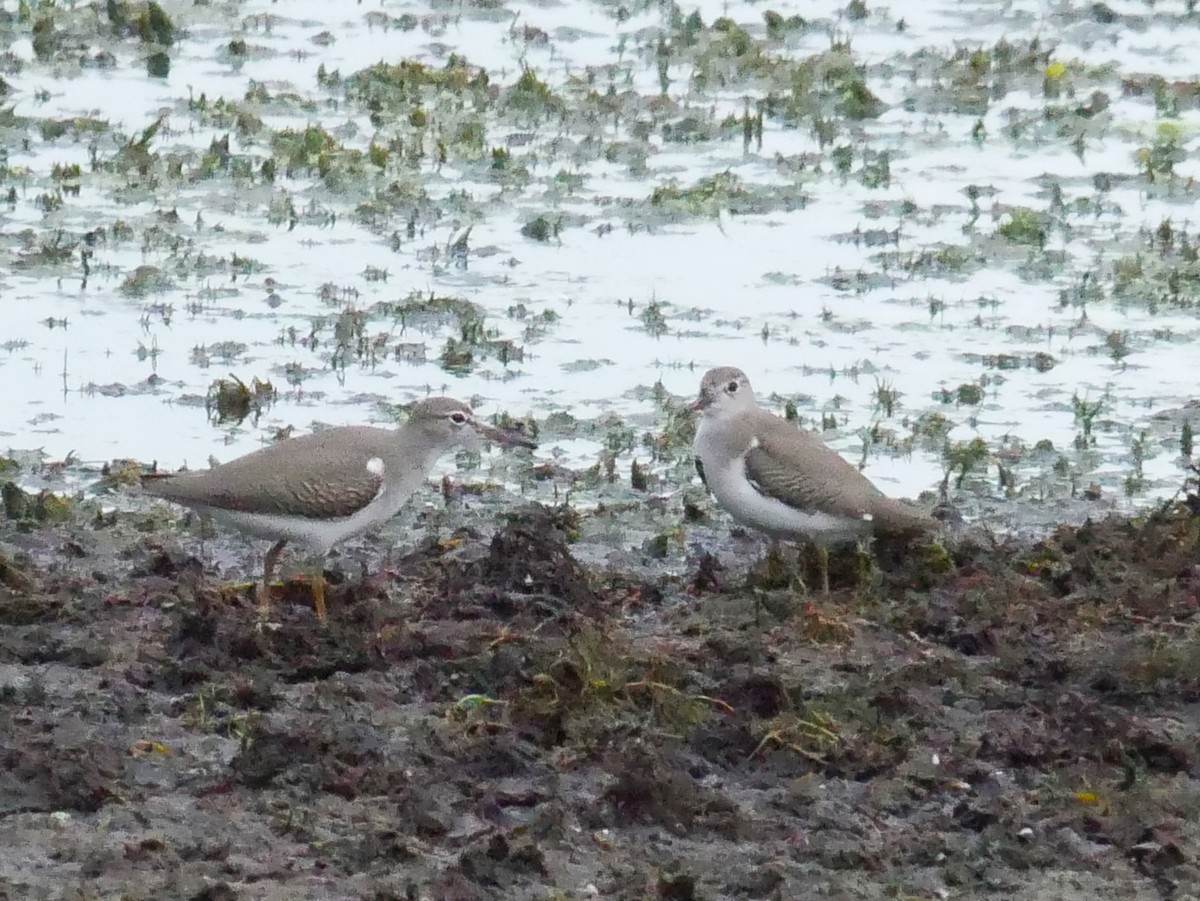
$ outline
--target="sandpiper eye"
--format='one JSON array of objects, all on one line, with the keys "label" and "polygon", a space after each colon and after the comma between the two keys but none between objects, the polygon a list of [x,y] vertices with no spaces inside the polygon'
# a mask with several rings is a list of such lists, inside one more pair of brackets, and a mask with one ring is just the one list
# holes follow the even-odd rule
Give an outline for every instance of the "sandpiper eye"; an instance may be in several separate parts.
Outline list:
[{"label": "sandpiper eye", "polygon": [[727,393],[733,394],[737,392],[739,386],[737,381],[731,381],[727,384],[726,389]]},{"label": "sandpiper eye", "polygon": [[465,413],[461,412],[453,412],[449,417],[452,422],[458,425],[464,425],[467,421],[467,417]]}]

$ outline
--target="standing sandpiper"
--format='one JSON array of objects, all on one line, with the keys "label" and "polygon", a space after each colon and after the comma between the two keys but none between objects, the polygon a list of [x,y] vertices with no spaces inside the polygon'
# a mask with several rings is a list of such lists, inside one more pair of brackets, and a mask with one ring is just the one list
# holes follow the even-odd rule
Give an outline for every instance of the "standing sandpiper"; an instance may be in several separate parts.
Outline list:
[{"label": "standing sandpiper", "polygon": [[[475,447],[485,438],[506,446],[536,447],[520,432],[502,430],[477,420],[469,406],[451,398],[434,397],[415,404],[407,421],[398,429],[355,426],[339,427],[291,439],[250,453],[211,470],[147,476],[142,482],[148,492],[189,507],[252,536],[276,541],[265,556],[260,607],[267,607],[270,579],[283,549],[290,540],[324,556],[337,543],[379,525],[394,516],[423,481],[438,458],[456,446]],[[325,619],[324,578],[319,572],[312,581],[316,617]]]},{"label": "standing sandpiper", "polygon": [[937,521],[884,495],[862,473],[814,435],[759,407],[747,376],[735,367],[720,367],[709,370],[702,379],[699,398],[691,408],[701,414],[693,446],[699,474],[718,502],[736,521],[780,539],[807,538],[816,544],[821,554],[823,590],[828,593],[828,546],[876,535],[918,534],[937,528]]}]

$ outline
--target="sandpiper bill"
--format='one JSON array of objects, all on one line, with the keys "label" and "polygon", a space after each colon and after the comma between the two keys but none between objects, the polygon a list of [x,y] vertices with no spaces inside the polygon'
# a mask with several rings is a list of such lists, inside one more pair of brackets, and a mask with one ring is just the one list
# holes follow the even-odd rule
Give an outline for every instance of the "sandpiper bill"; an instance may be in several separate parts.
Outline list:
[{"label": "sandpiper bill", "polygon": [[[272,575],[283,548],[291,541],[323,556],[336,544],[379,525],[394,516],[423,481],[438,458],[455,447],[477,448],[483,438],[507,446],[536,447],[522,432],[497,428],[478,420],[468,405],[447,397],[432,397],[414,405],[407,421],[397,429],[357,426],[338,427],[290,439],[251,453],[210,470],[146,476],[142,485],[152,494],[193,509],[252,536],[275,541],[264,559],[261,607],[265,609]],[[317,618],[325,619],[324,580],[319,571],[313,578],[313,599]]]}]

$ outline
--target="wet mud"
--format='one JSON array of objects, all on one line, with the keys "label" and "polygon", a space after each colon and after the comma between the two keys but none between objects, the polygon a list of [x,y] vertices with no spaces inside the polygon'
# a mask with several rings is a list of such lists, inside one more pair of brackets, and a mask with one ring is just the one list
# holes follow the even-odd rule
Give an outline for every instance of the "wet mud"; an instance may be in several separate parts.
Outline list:
[{"label": "wet mud", "polygon": [[[351,552],[329,561],[329,621],[315,621],[301,580],[276,588],[266,622],[248,590],[228,586],[219,537],[201,548],[192,532],[155,514],[107,513],[82,503],[60,519],[0,518],[0,897],[15,899],[640,899],[951,898],[1184,899],[1197,897],[1200,795],[1196,758],[1200,728],[1200,506],[1193,496],[1145,515],[1064,526],[1039,541],[1002,539],[974,530],[932,547],[835,556],[831,595],[805,592],[806,555],[770,556],[764,546],[713,521],[707,550],[679,542],[599,563],[577,544],[591,514],[534,504],[438,510],[439,528],[363,542],[362,561]],[[256,565],[252,546],[231,539],[248,573]]]}]

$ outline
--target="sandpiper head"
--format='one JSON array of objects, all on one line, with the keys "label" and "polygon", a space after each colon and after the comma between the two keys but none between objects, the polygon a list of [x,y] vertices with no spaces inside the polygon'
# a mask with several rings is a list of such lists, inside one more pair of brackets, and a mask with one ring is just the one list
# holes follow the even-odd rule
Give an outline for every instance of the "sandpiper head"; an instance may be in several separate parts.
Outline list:
[{"label": "sandpiper head", "polygon": [[756,402],[748,377],[741,370],[734,367],[718,367],[709,370],[702,379],[698,398],[691,406],[692,410],[706,416],[726,414],[755,406]]},{"label": "sandpiper head", "polygon": [[501,429],[479,420],[468,405],[449,397],[432,397],[413,405],[408,422],[409,427],[419,428],[426,432],[432,445],[445,448],[462,446],[472,450],[478,449],[482,439],[491,440],[505,446],[537,447],[535,443],[518,430]]}]

